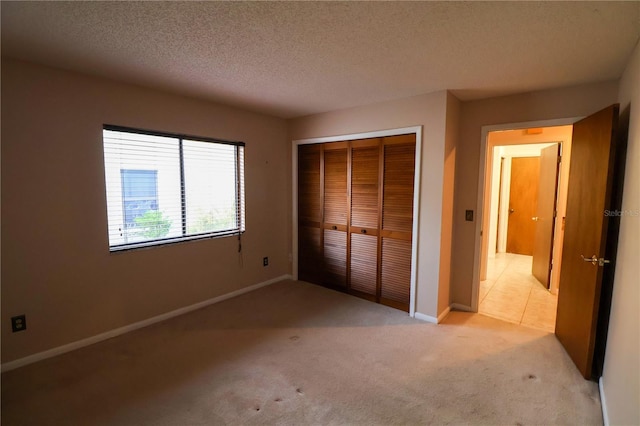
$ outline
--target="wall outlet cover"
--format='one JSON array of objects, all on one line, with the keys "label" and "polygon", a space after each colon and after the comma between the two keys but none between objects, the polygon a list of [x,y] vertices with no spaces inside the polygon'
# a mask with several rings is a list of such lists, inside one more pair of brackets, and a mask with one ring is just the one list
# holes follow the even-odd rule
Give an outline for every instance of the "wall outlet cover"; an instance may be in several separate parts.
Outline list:
[{"label": "wall outlet cover", "polygon": [[26,322],[26,315],[22,314],[24,315],[20,315],[12,317],[11,318],[12,332],[17,332],[26,330],[27,325]]}]

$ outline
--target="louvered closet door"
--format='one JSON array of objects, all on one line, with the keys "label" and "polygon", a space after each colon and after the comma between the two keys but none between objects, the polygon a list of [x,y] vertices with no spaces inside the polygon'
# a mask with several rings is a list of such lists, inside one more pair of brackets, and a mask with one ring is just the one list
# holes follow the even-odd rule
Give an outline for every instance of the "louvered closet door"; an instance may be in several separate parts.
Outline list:
[{"label": "louvered closet door", "polygon": [[403,135],[383,138],[384,159],[381,246],[380,302],[409,312],[412,242],[415,154],[415,135]]},{"label": "louvered closet door", "polygon": [[324,285],[346,290],[347,284],[347,236],[348,200],[348,142],[337,142],[335,143],[328,143],[324,145],[324,204],[323,213],[324,217],[323,228],[324,263]]},{"label": "louvered closet door", "polygon": [[321,163],[322,145],[299,145],[298,150],[298,275],[300,280],[316,283],[322,283],[322,239],[321,226],[322,222],[321,183]]},{"label": "louvered closet door", "polygon": [[350,290],[357,295],[373,300],[377,300],[378,253],[378,229],[380,196],[379,187],[380,165],[380,139],[368,139],[364,140],[352,141],[351,160],[351,196],[349,278]]}]

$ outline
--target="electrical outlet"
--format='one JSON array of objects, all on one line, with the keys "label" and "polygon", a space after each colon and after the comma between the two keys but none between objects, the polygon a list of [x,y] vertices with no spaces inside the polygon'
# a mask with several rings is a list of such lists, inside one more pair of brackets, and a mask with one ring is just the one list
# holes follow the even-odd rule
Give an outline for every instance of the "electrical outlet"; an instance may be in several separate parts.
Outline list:
[{"label": "electrical outlet", "polygon": [[26,330],[27,325],[26,324],[26,316],[25,314],[17,316],[11,317],[12,332],[17,332]]},{"label": "electrical outlet", "polygon": [[263,266],[265,266],[265,267],[269,265],[269,261],[268,257],[264,257],[263,260]]}]

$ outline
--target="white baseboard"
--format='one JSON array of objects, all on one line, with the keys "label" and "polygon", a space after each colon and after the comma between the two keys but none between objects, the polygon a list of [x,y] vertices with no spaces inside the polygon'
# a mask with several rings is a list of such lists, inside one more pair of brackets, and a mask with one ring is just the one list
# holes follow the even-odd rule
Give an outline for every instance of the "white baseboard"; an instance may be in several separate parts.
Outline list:
[{"label": "white baseboard", "polygon": [[414,317],[415,318],[419,320],[431,323],[436,324],[438,323],[438,319],[435,317],[429,315],[423,314],[419,312],[415,312]]},{"label": "white baseboard", "polygon": [[605,395],[603,387],[603,377],[601,376],[598,381],[600,398],[602,411],[603,419],[604,426],[609,426],[610,422],[609,421],[607,408]]},{"label": "white baseboard", "polygon": [[450,313],[450,307],[448,307],[438,316],[437,321],[438,324],[442,322],[445,317]]},{"label": "white baseboard", "polygon": [[450,307],[447,307],[437,318],[433,316],[428,315],[417,312],[415,312],[414,317],[414,318],[431,323],[438,324],[448,315],[450,311]]},{"label": "white baseboard", "polygon": [[241,295],[286,279],[292,279],[291,275],[287,274],[253,285],[219,296],[181,308],[125,326],[67,344],[5,363],[0,366],[0,372],[8,371],[49,358],[84,347],[160,322],[232,298]]},{"label": "white baseboard", "polygon": [[456,303],[452,303],[450,307],[451,311],[452,310],[467,312],[474,312],[472,308],[469,306],[461,304]]}]

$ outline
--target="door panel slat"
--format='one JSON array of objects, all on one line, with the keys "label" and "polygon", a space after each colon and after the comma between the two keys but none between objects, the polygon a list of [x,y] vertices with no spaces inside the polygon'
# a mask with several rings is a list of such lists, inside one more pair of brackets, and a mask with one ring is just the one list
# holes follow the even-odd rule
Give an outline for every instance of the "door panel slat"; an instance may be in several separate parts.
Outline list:
[{"label": "door panel slat", "polygon": [[376,295],[377,268],[377,237],[368,235],[358,234],[351,234],[351,253],[350,276],[350,288],[361,292]]},{"label": "door panel slat", "polygon": [[299,222],[321,222],[320,179],[320,159],[321,153],[319,147],[314,145],[300,145],[298,151],[299,170],[298,177],[298,214]]},{"label": "door panel slat", "polygon": [[411,264],[411,254],[412,250],[410,241],[397,240],[389,238],[382,238],[381,290],[381,297],[408,304],[410,296]]},{"label": "door panel slat", "polygon": [[318,283],[321,276],[321,267],[322,251],[320,233],[320,228],[299,227],[298,234],[298,274],[300,280],[316,283]]},{"label": "door panel slat", "polygon": [[326,285],[338,287],[346,288],[347,282],[346,247],[347,245],[347,233],[336,230],[330,230],[324,229],[324,281]]},{"label": "door panel slat", "polygon": [[347,206],[348,202],[347,189],[347,148],[339,149],[325,150],[324,157],[324,222],[326,223],[347,225]]},{"label": "door panel slat", "polygon": [[392,231],[411,232],[413,225],[413,202],[415,166],[415,139],[413,143],[384,145],[384,167],[383,194],[382,229]]},{"label": "door panel slat", "polygon": [[378,182],[379,146],[372,147],[352,148],[352,155],[351,212],[351,225],[360,227],[373,228],[378,228]]}]

